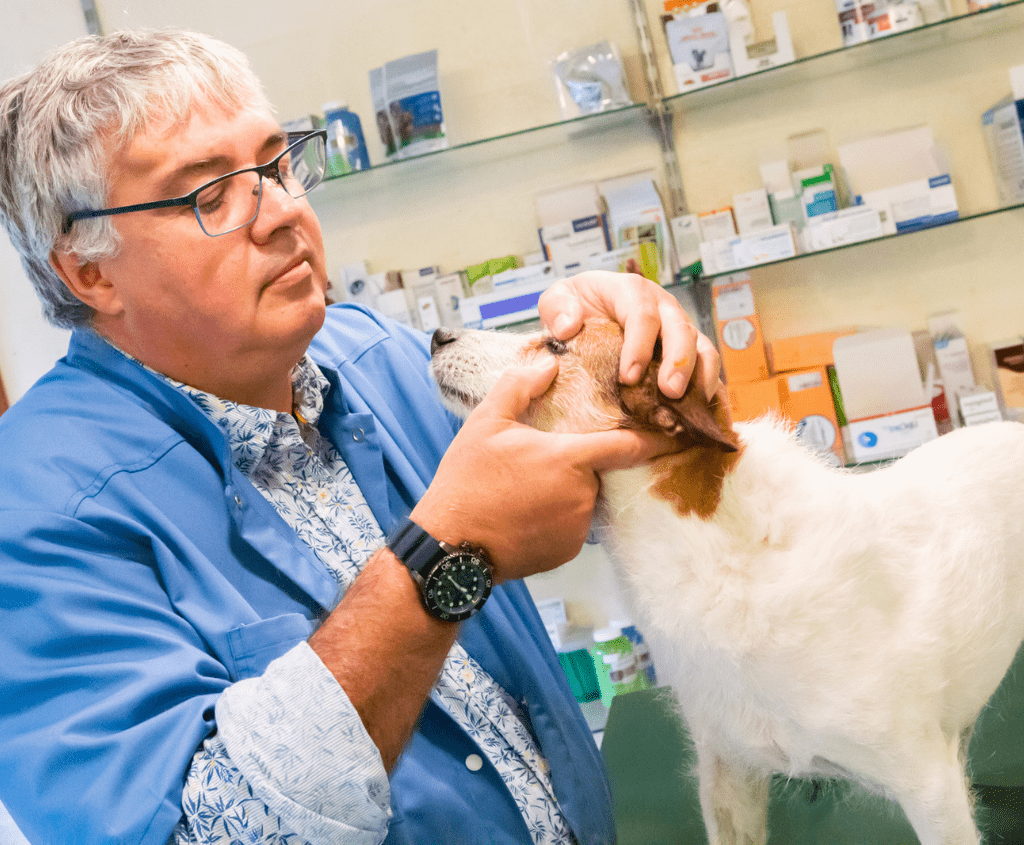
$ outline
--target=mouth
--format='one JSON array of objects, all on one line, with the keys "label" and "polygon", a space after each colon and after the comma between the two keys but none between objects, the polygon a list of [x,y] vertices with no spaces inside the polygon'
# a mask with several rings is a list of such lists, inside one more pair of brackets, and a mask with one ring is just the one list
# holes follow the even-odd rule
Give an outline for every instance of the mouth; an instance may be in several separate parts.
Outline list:
[{"label": "mouth", "polygon": [[291,262],[281,271],[271,276],[264,285],[263,290],[274,286],[288,286],[297,284],[307,281],[313,274],[312,266],[308,256],[302,255]]}]

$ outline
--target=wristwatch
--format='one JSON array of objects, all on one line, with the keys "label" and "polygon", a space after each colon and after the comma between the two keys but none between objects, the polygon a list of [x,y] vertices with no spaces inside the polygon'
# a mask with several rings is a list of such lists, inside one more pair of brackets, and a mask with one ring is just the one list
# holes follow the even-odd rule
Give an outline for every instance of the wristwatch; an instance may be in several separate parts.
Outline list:
[{"label": "wristwatch", "polygon": [[492,565],[485,550],[467,543],[455,547],[437,540],[409,518],[403,518],[389,533],[385,542],[398,559],[407,567],[418,588],[424,607],[435,618],[445,621],[459,621],[469,618],[481,608],[490,594],[493,583]]}]

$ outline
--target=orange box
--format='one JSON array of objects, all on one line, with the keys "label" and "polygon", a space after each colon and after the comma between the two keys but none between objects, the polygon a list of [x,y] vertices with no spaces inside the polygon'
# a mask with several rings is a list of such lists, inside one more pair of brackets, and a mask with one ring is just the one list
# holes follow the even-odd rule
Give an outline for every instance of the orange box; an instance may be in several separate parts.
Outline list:
[{"label": "orange box", "polygon": [[761,326],[755,310],[752,290],[748,275],[730,277],[712,286],[719,349],[727,379],[731,383],[765,380],[770,376]]},{"label": "orange box", "polygon": [[782,414],[781,398],[776,376],[765,380],[734,383],[730,381],[727,386],[731,412],[734,421],[739,422],[750,420],[767,413]]},{"label": "orange box", "polygon": [[813,449],[832,453],[840,465],[846,464],[842,438],[826,369],[822,367],[779,375],[763,380],[728,384],[728,392],[733,420],[739,422],[753,419],[766,413],[776,413],[792,423],[799,439]]},{"label": "orange box", "polygon": [[824,367],[777,375],[780,398],[784,415],[794,423],[798,438],[812,448],[835,455],[841,467],[846,464],[840,428],[837,417],[827,371]]},{"label": "orange box", "polygon": [[833,352],[833,345],[836,339],[856,333],[856,328],[848,327],[839,330],[805,335],[773,341],[769,345],[769,355],[772,371],[776,373],[830,366],[834,365]]}]

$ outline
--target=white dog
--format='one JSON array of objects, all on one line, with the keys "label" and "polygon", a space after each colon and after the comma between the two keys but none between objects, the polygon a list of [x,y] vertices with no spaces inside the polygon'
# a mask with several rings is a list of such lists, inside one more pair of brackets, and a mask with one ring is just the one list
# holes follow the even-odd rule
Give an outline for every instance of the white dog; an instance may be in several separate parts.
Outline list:
[{"label": "white dog", "polygon": [[588,431],[623,426],[660,428],[678,436],[683,451],[635,468],[603,475],[604,541],[624,582],[636,621],[648,637],[660,675],[671,684],[696,746],[701,809],[711,845],[761,845],[766,842],[769,775],[851,777],[899,802],[923,845],[976,845],[979,840],[962,759],[967,734],[1008,668],[1024,636],[1024,524],[1019,505],[1024,475],[1024,425],[1004,422],[960,430],[925,445],[887,468],[861,473],[831,468],[800,445],[785,426],[768,418],[731,426],[723,392],[709,405],[696,388],[676,403],[657,393],[653,366],[639,387],[623,387],[617,382],[621,335],[614,323],[592,321],[568,344],[535,335],[438,331],[431,370],[447,403],[456,413],[469,414],[505,369],[540,355],[559,356],[559,373],[552,387],[531,405],[523,421],[549,431]]}]

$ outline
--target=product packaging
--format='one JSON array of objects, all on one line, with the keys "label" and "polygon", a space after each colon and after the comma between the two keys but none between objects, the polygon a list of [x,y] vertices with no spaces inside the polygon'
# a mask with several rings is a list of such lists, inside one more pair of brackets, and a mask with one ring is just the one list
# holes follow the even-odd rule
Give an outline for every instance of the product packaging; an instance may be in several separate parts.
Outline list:
[{"label": "product packaging", "polygon": [[[948,401],[958,403],[960,395],[973,392],[976,386],[968,343],[960,328],[958,315],[953,311],[932,316],[928,320],[928,327],[932,340],[937,368]],[[955,425],[959,422],[954,414],[953,419]]]},{"label": "product packaging", "polygon": [[397,143],[389,112],[383,66],[369,70],[369,82],[371,98],[375,114],[375,119],[379,138],[383,148],[385,161],[392,161],[398,158]]},{"label": "product packaging", "polygon": [[640,673],[631,642],[619,626],[610,626],[605,628],[595,630],[593,634],[594,644],[595,663],[602,702],[609,708],[615,695],[642,690],[645,686],[643,678]]},{"label": "product packaging", "polygon": [[665,33],[679,92],[684,92],[727,80],[733,76],[733,72],[730,54],[728,21],[721,11],[707,11],[702,7],[694,14],[684,14],[669,18],[665,23]]},{"label": "product packaging", "polygon": [[331,102],[323,105],[327,134],[327,176],[341,176],[353,171],[369,169],[370,165],[367,148],[359,116],[348,109],[347,104],[340,102]]},{"label": "product packaging", "polygon": [[700,257],[700,250],[701,236],[698,216],[694,214],[688,214],[670,219],[670,227],[675,248],[676,262],[676,272],[685,277],[696,278],[702,273],[702,267]]},{"label": "product packaging", "polygon": [[561,116],[566,119],[628,106],[632,102],[626,87],[623,65],[616,46],[607,40],[602,42],[561,53],[551,65],[557,90]]},{"label": "product packaging", "polygon": [[994,373],[994,379],[1002,410],[1006,418],[1024,422],[1024,341],[1019,337],[990,344],[991,363]]},{"label": "product packaging", "polygon": [[607,252],[612,248],[604,206],[596,183],[589,182],[557,188],[544,192],[534,197],[540,243],[545,260],[553,262],[559,275],[570,276],[582,269],[589,257]]},{"label": "product packaging", "polygon": [[[370,71],[370,86],[380,134],[386,151],[390,149],[389,140],[393,140],[397,158],[410,158],[447,148],[438,76],[438,50],[431,50],[387,62],[383,68]],[[381,114],[389,123],[386,128]]]},{"label": "product packaging", "polygon": [[835,368],[842,394],[844,412],[848,422],[844,432],[846,457],[857,463],[880,461],[900,457],[925,442],[938,436],[935,418],[921,378],[914,343],[910,332],[900,329],[881,329],[838,338],[834,344]]},{"label": "product packaging", "polygon": [[764,380],[769,376],[765,347],[759,319],[756,312],[749,273],[742,273],[717,279],[711,289],[720,352],[728,383]]},{"label": "product packaging", "polygon": [[773,13],[772,18],[774,33],[773,38],[764,41],[754,42],[745,40],[742,33],[730,26],[730,54],[735,76],[742,76],[793,62],[795,58],[786,12],[781,11]]},{"label": "product packaging", "polygon": [[613,249],[632,247],[636,252],[641,274],[663,285],[671,284],[672,274],[669,257],[669,235],[667,218],[655,183],[653,170],[601,181],[597,186],[607,208],[608,224]]},{"label": "product packaging", "polygon": [[1012,93],[984,113],[982,117],[982,128],[995,176],[1001,204],[1008,205],[1024,202],[1024,64],[1010,68],[1010,76]]}]

